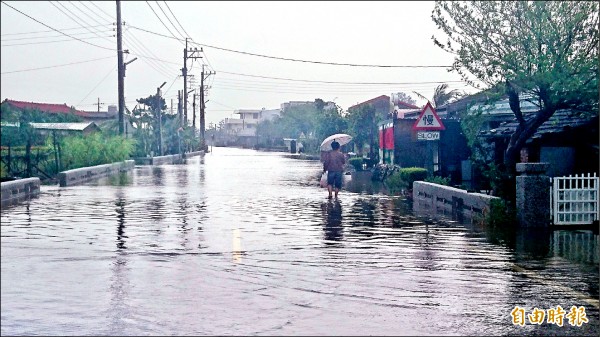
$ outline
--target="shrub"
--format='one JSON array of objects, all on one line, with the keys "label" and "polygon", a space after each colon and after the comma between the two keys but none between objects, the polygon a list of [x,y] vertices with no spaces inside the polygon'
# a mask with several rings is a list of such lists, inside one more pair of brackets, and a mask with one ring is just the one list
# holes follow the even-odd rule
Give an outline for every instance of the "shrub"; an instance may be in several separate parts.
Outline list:
[{"label": "shrub", "polygon": [[444,177],[446,178],[439,176],[435,176],[431,177],[427,177],[424,181],[436,184],[449,186],[450,184],[450,177]]},{"label": "shrub", "polygon": [[401,179],[405,185],[405,188],[412,189],[413,183],[415,181],[422,181],[427,178],[427,171],[425,168],[413,167],[405,168],[400,169],[399,174]]},{"label": "shrub", "polygon": [[413,181],[420,181],[424,180],[427,176],[427,170],[423,168],[412,167],[410,168],[402,168],[394,172],[385,179],[385,183],[390,193],[395,194],[404,190],[408,190],[412,189]]},{"label": "shrub", "polygon": [[353,166],[356,170],[356,171],[360,171],[362,170],[363,158],[350,158],[348,161],[349,164]]},{"label": "shrub", "polygon": [[123,161],[130,158],[134,145],[132,140],[126,139],[120,136],[114,136],[106,137],[99,133],[93,134],[94,135],[69,137],[65,139],[62,148],[62,169],[66,170]]},{"label": "shrub", "polygon": [[509,204],[505,200],[499,199],[491,200],[489,210],[484,215],[484,220],[487,225],[494,227],[498,227],[507,228],[513,226],[516,222],[516,210],[509,206]]},{"label": "shrub", "polygon": [[396,194],[401,192],[405,187],[404,188],[404,183],[401,179],[400,174],[399,172],[396,172],[386,178],[385,180],[385,184],[391,194]]}]

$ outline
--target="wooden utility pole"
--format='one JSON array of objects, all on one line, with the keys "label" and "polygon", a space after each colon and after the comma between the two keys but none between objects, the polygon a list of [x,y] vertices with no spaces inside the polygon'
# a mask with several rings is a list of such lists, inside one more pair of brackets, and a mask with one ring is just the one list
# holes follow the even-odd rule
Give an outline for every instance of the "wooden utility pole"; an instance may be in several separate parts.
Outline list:
[{"label": "wooden utility pole", "polygon": [[100,110],[100,105],[102,105],[105,103],[100,103],[100,99],[98,96],[98,102],[95,104],[93,104],[98,106],[97,111],[99,114]]},{"label": "wooden utility pole", "polygon": [[181,90],[178,90],[178,99],[177,116],[178,124],[181,128],[183,126],[182,119],[182,103],[181,105],[182,97]]},{"label": "wooden utility pole", "polygon": [[165,81],[162,85],[157,88],[156,99],[157,100],[156,104],[156,108],[158,116],[158,143],[159,155],[163,157],[162,138],[162,110],[161,97],[162,93],[161,91],[162,87],[167,83]]},{"label": "wooden utility pole", "polygon": [[[182,69],[182,72],[184,79],[183,104],[184,126],[187,126],[188,121],[187,108],[187,97],[188,93],[187,88],[187,59],[197,59],[202,57],[194,54],[198,53],[198,49],[196,48],[188,50],[188,37],[185,41],[184,58],[184,65]],[[188,52],[192,53],[188,57]],[[202,49],[199,50],[202,51]]]},{"label": "wooden utility pole", "polygon": [[196,122],[196,93],[194,93],[193,96],[193,111],[192,126],[195,134]]},{"label": "wooden utility pole", "polygon": [[123,61],[122,38],[121,17],[121,13],[120,0],[117,0],[116,3],[117,27],[117,43],[118,65],[118,110],[119,132],[120,136],[124,135],[124,108],[125,104],[124,93],[124,66]]},{"label": "wooden utility pole", "polygon": [[214,75],[216,73],[214,72],[208,72],[205,77],[204,67],[204,63],[202,66],[201,78],[200,95],[200,136],[202,144],[205,145],[205,104],[206,102],[204,93],[205,89],[204,84],[204,80],[208,78],[210,75]]}]

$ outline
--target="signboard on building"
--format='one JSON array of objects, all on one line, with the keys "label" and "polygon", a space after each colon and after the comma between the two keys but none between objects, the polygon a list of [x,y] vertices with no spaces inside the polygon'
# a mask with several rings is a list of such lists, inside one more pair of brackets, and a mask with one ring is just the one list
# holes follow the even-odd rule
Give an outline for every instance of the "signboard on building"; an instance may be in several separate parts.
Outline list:
[{"label": "signboard on building", "polygon": [[435,110],[429,102],[428,102],[417,119],[413,125],[412,129],[416,131],[445,130],[444,126],[437,114]]}]

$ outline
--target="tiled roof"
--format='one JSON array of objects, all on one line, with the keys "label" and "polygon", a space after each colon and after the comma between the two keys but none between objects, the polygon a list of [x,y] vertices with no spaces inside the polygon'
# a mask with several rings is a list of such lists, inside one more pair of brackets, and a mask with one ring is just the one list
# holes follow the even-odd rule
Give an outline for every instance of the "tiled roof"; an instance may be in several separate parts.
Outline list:
[{"label": "tiled roof", "polygon": [[376,97],[361,103],[356,104],[348,108],[348,110],[351,109],[355,108],[362,105],[373,103],[380,100],[384,99],[388,101],[390,100],[390,97],[386,95],[383,95]]},{"label": "tiled roof", "polygon": [[14,107],[20,109],[32,109],[50,113],[58,113],[67,114],[73,112],[76,116],[87,117],[90,115],[83,111],[77,110],[64,104],[59,104],[41,103],[18,101],[6,99],[2,102],[9,104]]},{"label": "tiled roof", "polygon": [[[565,130],[572,129],[588,125],[589,125],[595,121],[596,125],[598,121],[598,116],[589,116],[569,110],[559,110],[547,121],[540,126],[532,137],[533,138],[538,138],[545,134],[555,133],[559,133]],[[479,136],[484,137],[501,138],[510,137],[516,129],[518,125],[515,117],[512,121],[501,123],[497,128],[489,130],[484,130],[480,131]],[[530,114],[524,118],[528,120],[534,116]]]}]

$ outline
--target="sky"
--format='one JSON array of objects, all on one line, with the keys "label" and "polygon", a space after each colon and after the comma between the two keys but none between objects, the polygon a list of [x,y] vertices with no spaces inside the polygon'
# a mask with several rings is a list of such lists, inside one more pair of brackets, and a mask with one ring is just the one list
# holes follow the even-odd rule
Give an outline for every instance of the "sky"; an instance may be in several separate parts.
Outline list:
[{"label": "sky", "polygon": [[[206,125],[239,116],[233,112],[239,109],[277,109],[287,101],[313,101],[317,98],[335,102],[343,109],[379,96],[400,92],[408,93],[420,105],[426,104],[414,91],[431,99],[436,86],[446,82],[450,88],[472,93],[478,91],[463,82],[458,74],[448,71],[454,57],[433,44],[432,36],[444,38],[431,19],[434,1],[351,1],[345,2],[273,1],[120,1],[123,26],[123,49],[129,51],[123,62],[128,62],[124,86],[126,106],[133,110],[137,99],[155,94],[159,86],[166,82],[161,91],[168,107],[176,111],[178,90],[183,90],[182,70],[186,36],[189,49],[199,49],[192,54],[202,58],[186,60],[189,77],[188,90],[199,90],[202,67],[205,71]],[[118,105],[116,17],[116,1],[2,1],[1,10],[1,99],[46,103],[66,104],[81,110],[96,111],[100,100],[100,110],[106,111],[108,105]],[[193,97],[188,95],[188,119],[191,124]],[[199,108],[195,111],[199,124]]]}]

